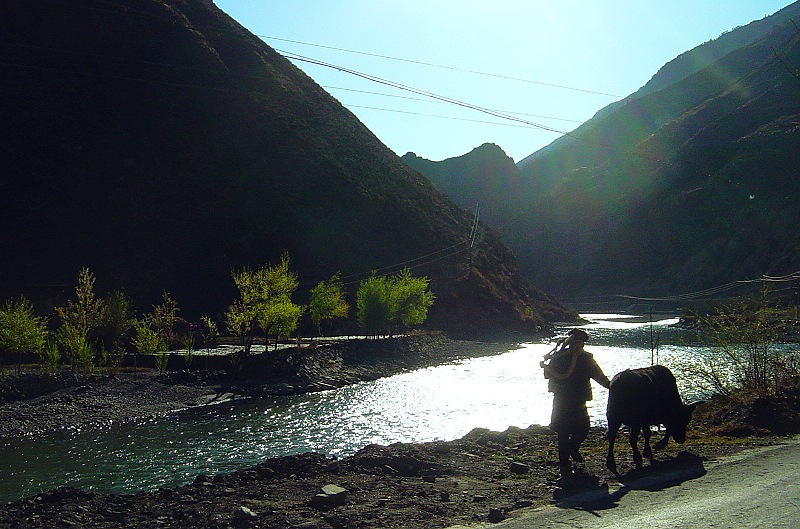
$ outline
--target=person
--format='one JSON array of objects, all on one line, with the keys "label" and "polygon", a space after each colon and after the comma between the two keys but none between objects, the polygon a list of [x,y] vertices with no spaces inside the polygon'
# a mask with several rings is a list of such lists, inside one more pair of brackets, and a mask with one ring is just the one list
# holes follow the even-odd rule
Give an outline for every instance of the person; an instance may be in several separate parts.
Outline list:
[{"label": "person", "polygon": [[570,329],[567,337],[558,342],[555,349],[546,355],[541,365],[544,370],[544,375],[548,382],[548,391],[554,394],[550,427],[557,433],[557,445],[560,471],[562,480],[568,480],[572,475],[572,462],[579,464],[584,461],[579,451],[580,446],[588,435],[590,425],[586,402],[592,399],[591,378],[607,389],[611,383],[590,353],[584,350],[584,344],[590,337],[585,330],[578,328]]}]

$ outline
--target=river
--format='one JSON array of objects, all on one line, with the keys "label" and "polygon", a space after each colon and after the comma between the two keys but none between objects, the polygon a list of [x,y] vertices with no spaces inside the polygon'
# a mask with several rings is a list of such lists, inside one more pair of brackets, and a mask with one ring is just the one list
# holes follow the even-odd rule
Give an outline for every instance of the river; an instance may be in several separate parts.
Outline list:
[{"label": "river", "polygon": [[[178,413],[146,421],[121,423],[97,430],[61,431],[35,437],[9,440],[0,450],[4,468],[0,473],[0,501],[10,501],[56,487],[67,486],[117,493],[185,484],[201,473],[212,475],[251,466],[271,457],[314,451],[338,457],[347,456],[370,443],[419,442],[458,439],[477,426],[501,431],[511,426],[548,425],[552,400],[538,362],[553,346],[553,341],[520,344],[518,348],[494,356],[465,360],[323,392],[282,398],[242,400]],[[623,369],[651,365],[651,359],[670,366],[690,352],[689,333],[671,326],[677,319],[663,319],[651,322],[643,318],[605,314],[586,314],[591,339],[586,346],[609,377]],[[594,399],[588,404],[592,424],[605,426],[606,389],[594,384]],[[658,358],[654,358],[650,337],[659,337]],[[690,388],[681,388],[686,400]]]}]

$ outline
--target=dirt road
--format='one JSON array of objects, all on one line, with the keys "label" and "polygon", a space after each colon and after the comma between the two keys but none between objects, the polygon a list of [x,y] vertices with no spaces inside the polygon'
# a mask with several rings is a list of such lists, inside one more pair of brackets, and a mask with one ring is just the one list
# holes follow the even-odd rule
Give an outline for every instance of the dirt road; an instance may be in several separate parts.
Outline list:
[{"label": "dirt road", "polygon": [[501,523],[473,526],[469,528],[517,529],[579,527],[628,529],[673,529],[677,527],[703,527],[721,529],[749,527],[794,528],[800,525],[800,437],[794,437],[779,445],[748,450],[737,455],[672,473],[655,476],[611,486],[607,489],[559,500],[553,505],[524,512]]}]

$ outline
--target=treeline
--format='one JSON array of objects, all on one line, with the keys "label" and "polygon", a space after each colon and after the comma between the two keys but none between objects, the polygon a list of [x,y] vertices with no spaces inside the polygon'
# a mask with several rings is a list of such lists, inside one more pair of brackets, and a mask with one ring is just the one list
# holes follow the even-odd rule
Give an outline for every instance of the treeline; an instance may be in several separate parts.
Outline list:
[{"label": "treeline", "polygon": [[[126,354],[133,353],[134,368],[138,367],[138,355],[156,355],[156,368],[160,373],[166,370],[169,350],[181,349],[188,369],[198,346],[208,349],[216,347],[220,333],[218,325],[210,316],[203,316],[195,324],[179,318],[179,304],[165,291],[159,304],[153,306],[151,311],[137,316],[130,299],[122,292],[116,291],[101,299],[95,292],[95,277],[87,267],[78,273],[74,297],[55,309],[52,316],[37,316],[32,303],[23,296],[7,300],[0,309],[0,348],[17,355],[19,367],[26,353],[34,353],[48,369],[69,363],[74,369],[90,370],[96,367],[119,367]],[[236,337],[242,348],[239,357],[250,354],[252,346],[257,339],[263,338],[265,346],[296,333],[303,317],[309,318],[319,336],[323,336],[323,327],[332,320],[349,318],[351,308],[345,298],[345,288],[338,272],[328,280],[319,282],[311,291],[308,305],[297,304],[292,299],[299,285],[298,276],[291,270],[289,256],[284,254],[278,263],[233,271],[231,275],[239,294],[223,315],[224,325],[230,335]],[[394,334],[424,323],[434,299],[427,277],[414,277],[407,268],[392,276],[373,275],[360,283],[356,296],[356,320],[363,333],[369,337]]]}]

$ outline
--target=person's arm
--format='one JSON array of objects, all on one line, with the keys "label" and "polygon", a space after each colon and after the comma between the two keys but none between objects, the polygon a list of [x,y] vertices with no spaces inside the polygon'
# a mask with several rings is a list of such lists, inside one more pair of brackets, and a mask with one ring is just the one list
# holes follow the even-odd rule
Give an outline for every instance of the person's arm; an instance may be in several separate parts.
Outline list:
[{"label": "person's arm", "polygon": [[610,386],[610,381],[606,375],[605,375],[600,367],[593,358],[591,364],[592,362],[591,378],[608,390]]}]

